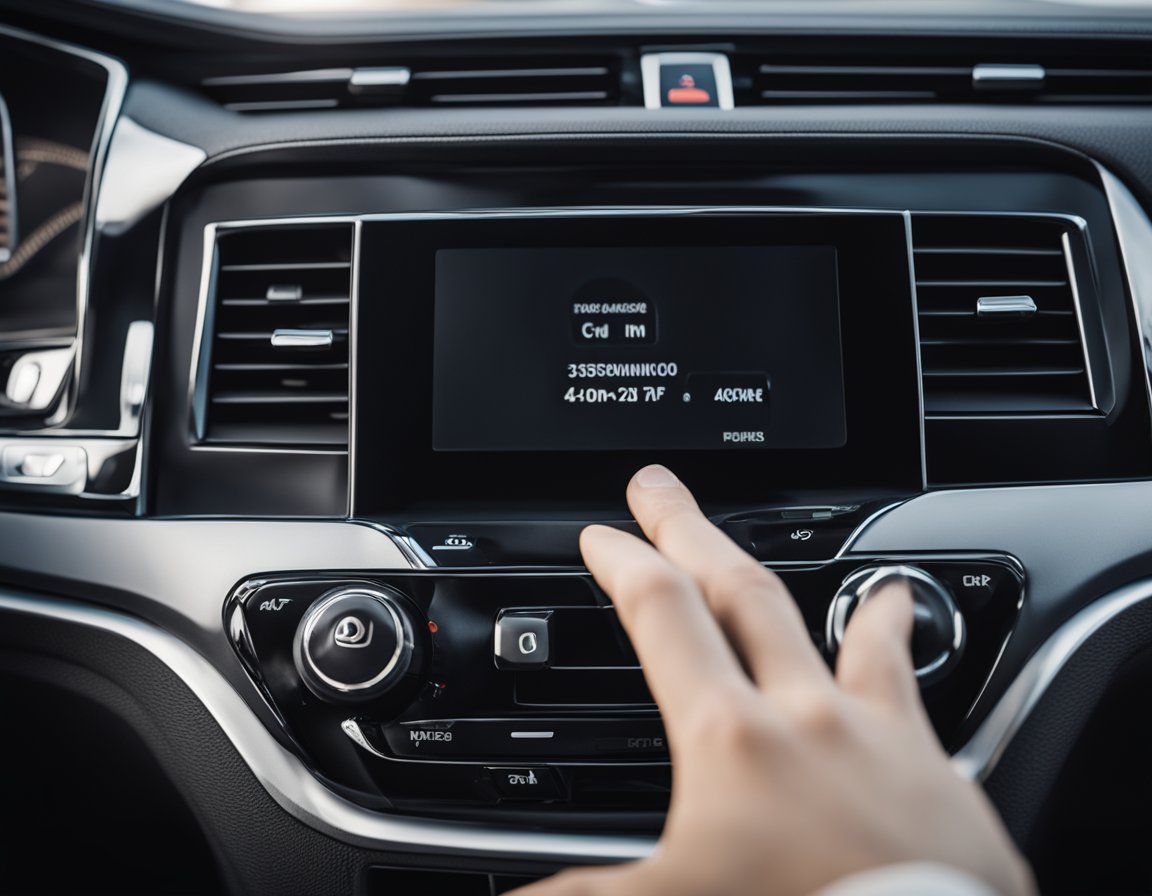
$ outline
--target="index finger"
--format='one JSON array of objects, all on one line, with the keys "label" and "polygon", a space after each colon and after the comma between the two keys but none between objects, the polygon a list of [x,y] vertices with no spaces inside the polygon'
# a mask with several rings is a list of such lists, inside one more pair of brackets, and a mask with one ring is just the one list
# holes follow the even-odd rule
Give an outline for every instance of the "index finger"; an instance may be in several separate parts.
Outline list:
[{"label": "index finger", "polygon": [[703,515],[690,491],[664,466],[648,466],[636,473],[627,490],[628,503],[643,531],[661,553],[695,580],[720,624],[759,685],[787,684],[832,685],[832,679],[813,643],[803,617],[784,583],[736,544]]},{"label": "index finger", "polygon": [[629,534],[605,526],[590,526],[581,533],[580,546],[586,565],[600,586],[611,596],[621,622],[641,662],[649,687],[671,732],[705,702],[712,701],[722,688],[752,688],[699,592],[689,578],[645,542]]}]

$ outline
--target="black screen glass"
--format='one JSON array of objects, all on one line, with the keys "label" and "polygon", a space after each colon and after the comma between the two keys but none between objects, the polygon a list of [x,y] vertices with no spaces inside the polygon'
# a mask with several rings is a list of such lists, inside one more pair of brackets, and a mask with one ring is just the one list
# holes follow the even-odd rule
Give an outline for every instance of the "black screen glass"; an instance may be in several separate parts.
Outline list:
[{"label": "black screen glass", "polygon": [[436,253],[434,335],[433,446],[436,451],[518,451],[791,448],[836,448],[846,443],[846,433],[835,250],[832,246],[744,247],[615,247],[573,248],[449,249]]}]

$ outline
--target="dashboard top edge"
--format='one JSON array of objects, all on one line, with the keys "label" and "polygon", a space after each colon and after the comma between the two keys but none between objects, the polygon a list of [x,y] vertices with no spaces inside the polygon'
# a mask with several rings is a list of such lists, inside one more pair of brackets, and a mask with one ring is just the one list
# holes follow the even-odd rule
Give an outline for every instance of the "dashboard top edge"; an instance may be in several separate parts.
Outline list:
[{"label": "dashboard top edge", "polygon": [[532,36],[560,31],[585,35],[636,33],[719,33],[755,29],[793,33],[868,33],[904,31],[926,34],[956,35],[1019,31],[1061,34],[1074,29],[1078,35],[1145,36],[1151,27],[1149,19],[1127,6],[1052,5],[1036,3],[981,3],[979,17],[972,16],[972,5],[947,2],[922,4],[912,13],[904,3],[821,3],[821,13],[838,13],[836,31],[830,32],[823,16],[813,12],[812,3],[778,3],[768,10],[750,11],[745,3],[701,4],[680,3],[586,4],[586,9],[540,14],[522,4],[504,4],[486,13],[432,12],[316,17],[271,16],[172,3],[168,11],[131,0],[74,0],[61,10],[37,10],[44,19],[74,21],[86,14],[100,14],[102,30],[110,31],[139,22],[251,41],[314,43],[408,40],[434,36],[437,40],[486,36]]}]

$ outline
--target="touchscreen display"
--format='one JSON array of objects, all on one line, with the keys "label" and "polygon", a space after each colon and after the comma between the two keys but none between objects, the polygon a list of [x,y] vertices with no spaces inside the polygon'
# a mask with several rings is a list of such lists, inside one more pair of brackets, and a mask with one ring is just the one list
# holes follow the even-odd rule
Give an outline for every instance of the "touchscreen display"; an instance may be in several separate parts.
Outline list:
[{"label": "touchscreen display", "polygon": [[436,251],[434,292],[433,449],[440,452],[577,451],[668,449],[716,450],[841,448],[847,441],[836,248],[828,245],[562,248],[455,248]]}]

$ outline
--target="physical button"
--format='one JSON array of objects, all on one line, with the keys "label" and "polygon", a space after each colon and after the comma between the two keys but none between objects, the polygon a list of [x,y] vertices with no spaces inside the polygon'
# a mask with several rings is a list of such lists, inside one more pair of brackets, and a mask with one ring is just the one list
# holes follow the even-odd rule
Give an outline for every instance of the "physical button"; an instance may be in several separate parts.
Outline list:
[{"label": "physical button", "polygon": [[754,555],[759,559],[769,561],[790,561],[827,560],[835,557],[851,534],[851,528],[844,525],[838,520],[825,520],[810,519],[749,526],[748,533]]},{"label": "physical button", "polygon": [[534,611],[501,611],[496,621],[494,653],[498,668],[537,669],[547,666],[550,654],[550,628],[551,610]]},{"label": "physical button", "polygon": [[562,791],[555,772],[547,767],[487,767],[485,771],[499,796],[504,799],[552,800],[562,797]]},{"label": "physical button", "polygon": [[298,626],[293,659],[305,684],[319,697],[333,702],[349,702],[374,698],[385,692],[407,673],[413,655],[413,630],[396,596],[374,588],[347,588],[323,597],[310,608]]}]

